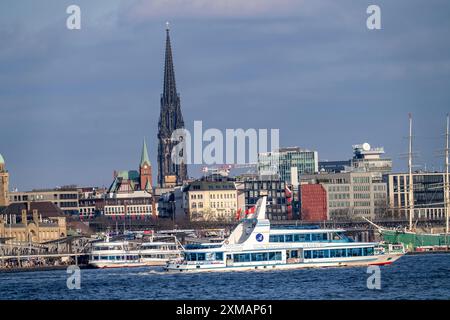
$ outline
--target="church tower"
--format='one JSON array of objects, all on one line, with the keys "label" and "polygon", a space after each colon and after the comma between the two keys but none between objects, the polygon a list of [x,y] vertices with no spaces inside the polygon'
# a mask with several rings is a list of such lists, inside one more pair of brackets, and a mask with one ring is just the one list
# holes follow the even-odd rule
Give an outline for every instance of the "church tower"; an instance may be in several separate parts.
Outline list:
[{"label": "church tower", "polygon": [[139,168],[140,180],[140,188],[141,190],[145,190],[149,192],[152,192],[152,169],[148,154],[147,147],[145,139],[144,138],[143,145],[141,155],[141,159]]},{"label": "church tower", "polygon": [[0,207],[3,206],[8,206],[9,204],[9,194],[8,196],[9,188],[9,173],[6,171],[4,158],[3,158],[1,154],[0,155]]},{"label": "church tower", "polygon": [[176,164],[172,162],[171,154],[173,147],[177,144],[171,141],[171,136],[174,130],[184,128],[184,123],[181,111],[180,98],[176,89],[175,76],[172,53],[168,23],[167,22],[166,33],[165,64],[164,69],[164,78],[163,91],[160,102],[160,116],[158,126],[158,186],[163,187],[173,184],[180,185],[187,177],[187,168],[186,164]]}]

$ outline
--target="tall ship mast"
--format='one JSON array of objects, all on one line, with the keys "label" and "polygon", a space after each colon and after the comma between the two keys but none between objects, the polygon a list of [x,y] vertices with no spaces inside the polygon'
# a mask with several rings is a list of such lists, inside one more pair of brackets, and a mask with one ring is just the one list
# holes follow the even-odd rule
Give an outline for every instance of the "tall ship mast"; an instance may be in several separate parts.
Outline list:
[{"label": "tall ship mast", "polygon": [[447,114],[446,131],[445,137],[446,141],[445,156],[445,170],[444,187],[444,204],[445,208],[446,226],[446,230],[445,232],[448,236],[449,230],[449,205],[450,197],[449,190],[450,186],[449,175],[449,114]]},{"label": "tall ship mast", "polygon": [[405,230],[383,228],[368,221],[377,228],[381,235],[383,240],[389,243],[402,243],[410,251],[418,250],[422,251],[435,250],[449,250],[450,239],[449,230],[450,181],[449,170],[449,155],[450,151],[449,144],[449,128],[450,124],[449,117],[447,113],[446,131],[445,136],[446,140],[445,147],[445,173],[443,173],[443,185],[442,183],[444,197],[445,229],[445,233],[433,233],[421,232],[417,230],[413,230],[414,204],[414,176],[412,170],[413,165],[412,156],[412,136],[412,117],[409,113],[409,141],[408,164],[408,189],[406,191],[408,195],[408,201],[406,201],[405,206],[409,215],[409,228]]},{"label": "tall ship mast", "polygon": [[412,116],[410,112],[409,114],[409,142],[408,163],[409,183],[408,190],[409,194],[408,195],[409,220],[409,230],[412,231],[413,229],[414,203],[413,180],[412,167],[413,166],[412,161]]}]

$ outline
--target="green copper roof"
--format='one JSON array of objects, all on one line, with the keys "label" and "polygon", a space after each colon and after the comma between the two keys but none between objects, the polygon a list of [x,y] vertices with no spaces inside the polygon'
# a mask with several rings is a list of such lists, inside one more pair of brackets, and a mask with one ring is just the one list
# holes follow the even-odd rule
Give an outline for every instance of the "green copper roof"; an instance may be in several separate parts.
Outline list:
[{"label": "green copper roof", "polygon": [[125,180],[139,180],[140,174],[139,176],[139,172],[135,170],[131,170],[129,171],[118,171],[117,173],[117,177],[121,178]]},{"label": "green copper roof", "polygon": [[147,147],[146,142],[144,137],[142,152],[141,156],[141,160],[140,165],[142,166],[146,161],[148,165],[151,165],[148,155]]},{"label": "green copper roof", "polygon": [[129,183],[133,191],[136,190],[136,185],[139,184],[139,180],[140,176],[138,171],[134,170],[130,170],[128,171],[120,171],[116,172],[116,176],[113,182],[109,188],[107,193],[116,192],[119,190],[122,183]]},{"label": "green copper roof", "polygon": [[5,161],[1,154],[0,155],[0,163],[3,164],[5,163]]},{"label": "green copper roof", "polygon": [[147,181],[145,188],[145,190],[150,191],[151,191],[152,188],[151,185],[150,181]]}]

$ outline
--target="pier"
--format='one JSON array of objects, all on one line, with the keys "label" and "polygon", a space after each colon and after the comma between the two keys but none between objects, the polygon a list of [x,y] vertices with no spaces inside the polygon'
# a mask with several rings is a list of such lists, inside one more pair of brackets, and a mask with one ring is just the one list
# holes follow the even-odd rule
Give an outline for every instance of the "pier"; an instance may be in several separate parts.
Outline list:
[{"label": "pier", "polygon": [[87,266],[88,250],[91,239],[79,236],[72,236],[40,244],[15,241],[11,239],[5,238],[0,238],[0,272],[5,271],[47,270],[52,269],[64,268],[70,265],[78,265],[82,267]]}]

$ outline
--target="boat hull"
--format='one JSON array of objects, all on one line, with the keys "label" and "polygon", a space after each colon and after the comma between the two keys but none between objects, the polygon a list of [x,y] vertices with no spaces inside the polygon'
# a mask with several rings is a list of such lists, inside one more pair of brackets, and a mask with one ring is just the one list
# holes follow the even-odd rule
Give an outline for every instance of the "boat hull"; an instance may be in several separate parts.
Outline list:
[{"label": "boat hull", "polygon": [[248,265],[244,266],[240,265],[228,265],[223,264],[209,265],[200,265],[186,264],[168,263],[164,268],[165,271],[170,272],[215,272],[238,271],[252,271],[257,270],[259,271],[299,269],[312,268],[324,268],[351,267],[374,266],[378,266],[389,265],[399,259],[404,254],[383,254],[385,255],[375,256],[369,259],[349,261],[332,261],[314,262],[312,261],[296,263],[282,263],[262,265]]},{"label": "boat hull", "polygon": [[407,232],[395,230],[381,229],[380,231],[384,241],[388,243],[402,243],[406,247],[409,252],[415,251],[417,248],[430,246],[428,247],[445,247],[450,245],[450,235],[440,234],[429,234],[423,233]]},{"label": "boat hull", "polygon": [[117,263],[113,264],[109,263],[90,263],[89,265],[94,268],[98,269],[121,268],[141,267],[147,266],[146,264],[142,263]]},{"label": "boat hull", "polygon": [[121,262],[116,263],[102,262],[90,262],[89,265],[94,268],[104,269],[107,268],[126,268],[135,267],[156,266],[164,266],[167,264],[167,260],[148,260],[150,261],[129,262],[125,262],[121,263]]}]

